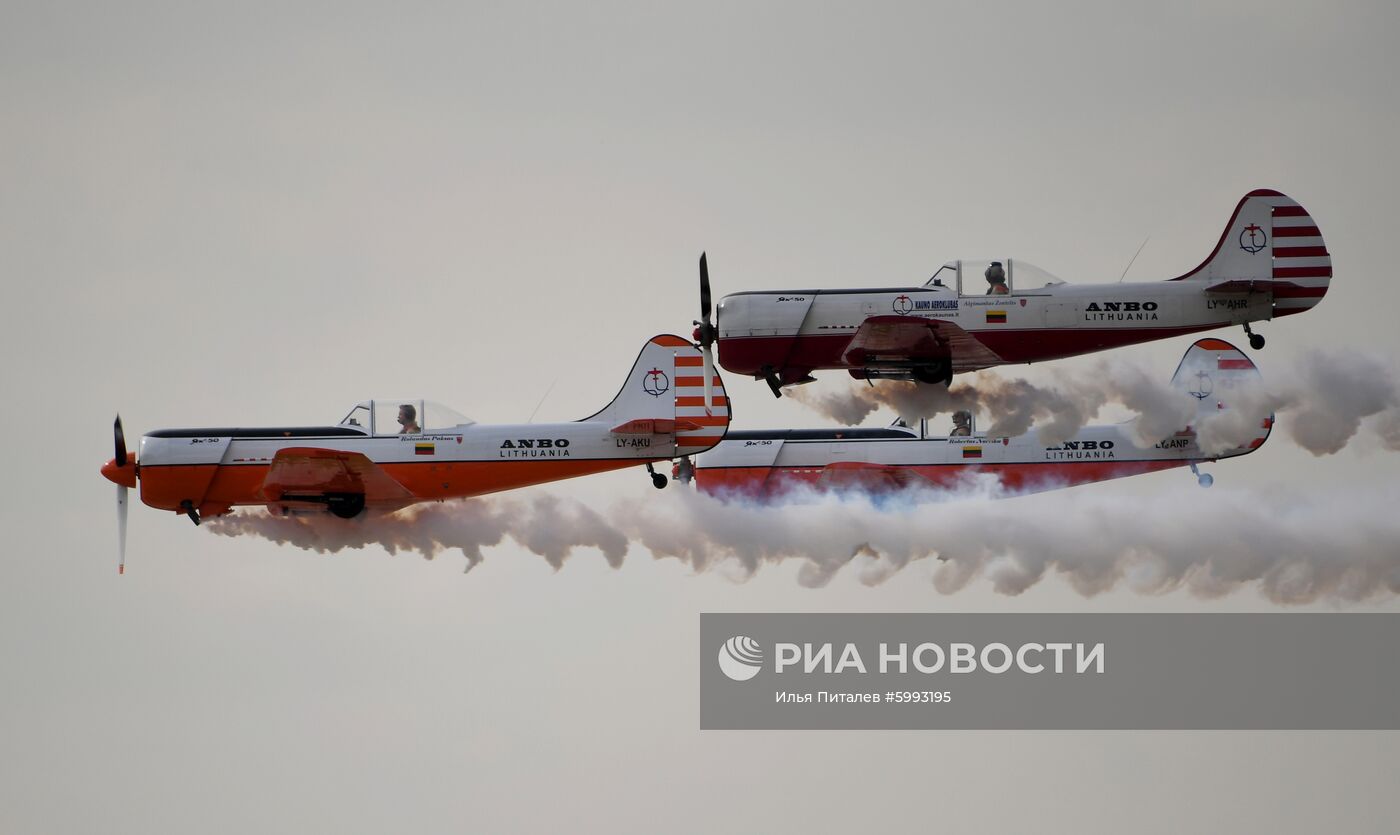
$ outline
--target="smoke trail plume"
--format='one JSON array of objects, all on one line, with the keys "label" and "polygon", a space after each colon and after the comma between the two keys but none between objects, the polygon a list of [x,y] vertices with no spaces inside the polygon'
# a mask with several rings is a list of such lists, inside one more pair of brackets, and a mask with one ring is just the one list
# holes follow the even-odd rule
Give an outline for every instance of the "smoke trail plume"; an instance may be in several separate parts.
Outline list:
[{"label": "smoke trail plume", "polygon": [[[984,433],[993,436],[1019,435],[1035,427],[1040,441],[1052,446],[1071,437],[1111,402],[1121,405],[1135,414],[1131,429],[1139,445],[1149,446],[1194,422],[1196,402],[1161,376],[1131,363],[1116,359],[1100,361],[1091,370],[1072,373],[1052,370],[1049,384],[1039,385],[984,370],[947,388],[887,381],[825,393],[791,390],[793,399],[836,421],[853,426],[880,407],[888,407],[909,422],[962,409],[988,414],[993,420]],[[1366,423],[1384,448],[1400,451],[1400,376],[1392,364],[1354,351],[1317,351],[1302,353],[1286,374],[1232,390],[1230,408],[1196,423],[1199,446],[1209,454],[1224,451],[1254,438],[1261,420],[1274,413],[1291,441],[1317,456],[1337,453],[1354,439]]]},{"label": "smoke trail plume", "polygon": [[466,558],[468,571],[483,560],[482,548],[499,545],[508,536],[559,570],[575,548],[598,548],[612,567],[619,567],[628,549],[628,538],[598,513],[584,504],[539,492],[527,500],[502,497],[417,506],[389,515],[365,514],[351,520],[341,520],[324,513],[280,518],[264,512],[238,513],[209,520],[204,527],[223,536],[256,535],[272,541],[322,553],[379,546],[394,555],[401,550],[418,552],[429,560],[444,550],[460,550]]},{"label": "smoke trail plume", "polygon": [[1000,500],[973,486],[954,493],[924,493],[877,501],[859,494],[809,496],[805,502],[772,507],[725,502],[685,489],[618,503],[605,512],[543,494],[527,500],[493,498],[445,504],[347,522],[327,516],[276,518],[260,512],[211,520],[209,528],[222,535],[251,534],[321,552],[378,545],[390,551],[415,550],[429,558],[446,549],[461,549],[471,567],[482,560],[482,550],[510,537],[558,568],[575,548],[600,548],[611,566],[618,567],[632,544],[659,558],[677,559],[699,573],[736,564],[746,577],[771,564],[798,561],[800,583],[819,587],[844,570],[874,586],[918,561],[936,558],[932,585],[948,595],[981,578],[1002,594],[1017,595],[1053,573],[1087,596],[1122,586],[1149,595],[1181,589],[1212,598],[1252,585],[1275,603],[1298,604],[1317,600],[1362,601],[1400,594],[1400,519],[1375,491],[1355,490],[1356,495],[1268,495],[1190,488],[1146,502],[1113,492],[1066,491]]}]

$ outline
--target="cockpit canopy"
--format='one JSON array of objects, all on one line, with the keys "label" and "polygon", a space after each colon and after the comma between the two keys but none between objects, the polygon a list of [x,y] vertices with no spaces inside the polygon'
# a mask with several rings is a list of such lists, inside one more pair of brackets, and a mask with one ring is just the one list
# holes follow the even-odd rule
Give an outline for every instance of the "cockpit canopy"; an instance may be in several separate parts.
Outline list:
[{"label": "cockpit canopy", "polygon": [[[1018,289],[1029,290],[1066,283],[1047,271],[1025,261],[1003,258],[999,259],[967,259],[947,262],[935,272],[925,286],[930,287],[941,286],[954,289],[962,296],[978,296],[1011,293]],[[998,284],[1004,285],[1005,290],[994,290]],[[998,282],[990,281],[991,277],[1001,278]]]},{"label": "cockpit canopy", "polygon": [[455,431],[475,422],[458,412],[433,401],[413,398],[397,399],[373,399],[360,402],[342,419],[338,425],[357,429],[371,435],[426,434]]}]

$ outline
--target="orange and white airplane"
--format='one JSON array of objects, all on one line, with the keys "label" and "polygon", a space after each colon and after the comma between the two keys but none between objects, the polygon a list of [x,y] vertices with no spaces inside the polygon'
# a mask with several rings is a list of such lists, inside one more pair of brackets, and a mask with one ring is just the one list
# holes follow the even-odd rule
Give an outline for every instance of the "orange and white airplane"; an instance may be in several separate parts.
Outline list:
[{"label": "orange and white airplane", "polygon": [[[927,426],[828,430],[767,430],[730,432],[714,449],[678,465],[677,474],[683,480],[693,477],[701,492],[747,500],[779,500],[809,491],[822,492],[853,489],[880,494],[920,488],[950,489],[971,476],[991,476],[996,491],[1006,493],[1036,492],[1188,466],[1203,486],[1210,486],[1214,478],[1198,470],[1198,465],[1251,452],[1265,443],[1273,423],[1271,415],[1252,428],[1237,448],[1208,452],[1199,447],[1197,430],[1190,425],[1151,446],[1138,445],[1126,424],[1085,427],[1060,444],[1046,445],[1032,432],[1013,437],[991,437],[977,432],[969,414],[964,430],[945,436],[930,436]],[[1231,400],[1260,377],[1252,361],[1228,342],[1202,338],[1185,353],[1171,384],[1197,399],[1197,422],[1231,408]]]},{"label": "orange and white airplane", "polygon": [[598,413],[576,422],[484,426],[429,401],[400,399],[361,401],[337,425],[281,428],[208,428],[156,430],[142,437],[139,458],[128,455],[119,416],[115,424],[115,457],[102,467],[101,474],[118,485],[120,571],[124,571],[127,489],[139,486],[141,500],[149,506],[184,514],[198,525],[202,517],[222,515],[237,506],[263,505],[276,514],[325,512],[348,519],[367,511],[394,511],[419,502],[463,498],[645,464],[658,489],[668,482],[651,464],[708,450],[721,441],[731,420],[722,382],[703,353],[681,336],[661,335],[648,340],[616,398]]},{"label": "orange and white airplane", "polygon": [[1166,282],[1069,284],[1019,259],[953,261],[942,266],[924,286],[739,292],[720,300],[715,321],[710,322],[708,277],[702,264],[702,320],[695,336],[706,348],[717,341],[719,364],[727,371],[766,380],[776,396],[783,386],[812,381],[812,371],[841,368],[857,379],[895,379],[947,384],[954,374],[1005,364],[1040,362],[1234,325],[1243,325],[1253,349],[1263,348],[1263,336],[1252,331],[1250,323],[1303,312],[1320,303],[1332,276],[1331,258],[1315,221],[1300,204],[1276,190],[1259,189],[1242,197],[1213,251],[1197,268]]}]

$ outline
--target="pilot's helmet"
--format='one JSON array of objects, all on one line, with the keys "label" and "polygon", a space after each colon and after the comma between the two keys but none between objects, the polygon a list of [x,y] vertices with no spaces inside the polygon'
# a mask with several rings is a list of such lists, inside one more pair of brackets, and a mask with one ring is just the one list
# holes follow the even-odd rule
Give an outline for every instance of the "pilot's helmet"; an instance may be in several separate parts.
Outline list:
[{"label": "pilot's helmet", "polygon": [[986,280],[991,284],[1004,284],[1006,279],[1006,274],[1000,261],[993,261],[985,272]]},{"label": "pilot's helmet", "polygon": [[968,410],[960,410],[953,413],[953,421],[956,426],[965,426],[970,424],[971,420],[971,412]]}]

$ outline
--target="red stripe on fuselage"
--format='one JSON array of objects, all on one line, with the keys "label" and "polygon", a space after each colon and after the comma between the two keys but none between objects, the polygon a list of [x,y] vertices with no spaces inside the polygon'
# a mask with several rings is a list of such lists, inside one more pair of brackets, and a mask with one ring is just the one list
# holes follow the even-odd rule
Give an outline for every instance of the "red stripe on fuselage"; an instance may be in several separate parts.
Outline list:
[{"label": "red stripe on fuselage", "polygon": [[[820,491],[857,489],[884,494],[897,493],[916,485],[934,489],[953,489],[972,473],[996,476],[1003,491],[1010,493],[1037,492],[1137,475],[1190,465],[1191,459],[1144,461],[1107,461],[983,464],[875,466],[841,472],[841,485],[824,484],[824,479],[832,475],[823,468],[753,467],[697,468],[695,478],[700,491],[713,495],[765,500],[777,499],[802,488]],[[916,476],[911,485],[894,486],[889,478],[890,471]]]},{"label": "red stripe on fuselage", "polygon": [[[558,459],[483,461],[384,462],[376,464],[413,495],[411,501],[394,500],[392,504],[399,506],[419,501],[464,498],[559,480],[642,465],[653,459],[637,458],[612,459]],[[188,500],[196,507],[213,506],[263,505],[276,498],[265,495],[262,488],[269,469],[267,464],[237,465],[209,465],[146,466],[142,469],[139,480],[141,500],[147,505],[165,510],[178,510],[182,502]],[[210,468],[218,469],[210,480]],[[377,504],[372,496],[366,504]]]},{"label": "red stripe on fuselage", "polygon": [[[1073,329],[1019,329],[970,332],[972,336],[1002,359],[1002,363],[993,363],[980,367],[1057,359],[1225,327],[1228,321],[1196,325],[1153,328]],[[765,364],[779,370],[796,369],[802,372],[819,369],[843,369],[851,367],[842,360],[853,334],[807,334],[799,337],[729,337],[721,340],[721,365],[730,372],[760,377]]]}]

